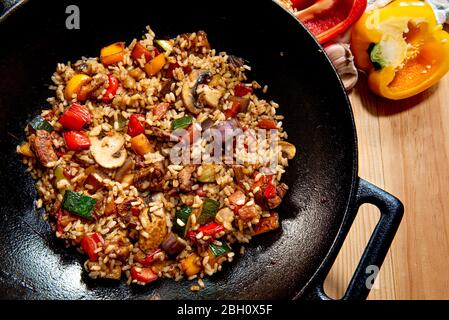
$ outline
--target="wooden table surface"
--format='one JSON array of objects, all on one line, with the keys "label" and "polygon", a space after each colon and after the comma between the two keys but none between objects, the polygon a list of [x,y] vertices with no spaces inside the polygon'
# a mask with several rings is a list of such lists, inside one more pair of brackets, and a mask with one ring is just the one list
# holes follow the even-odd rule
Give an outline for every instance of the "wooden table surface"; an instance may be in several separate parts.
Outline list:
[{"label": "wooden table surface", "polygon": [[[449,74],[438,85],[415,97],[401,101],[390,101],[374,96],[367,87],[364,75],[350,94],[358,134],[359,156],[359,175],[399,198],[403,202],[405,209],[403,220],[385,261],[378,275],[378,280],[368,299],[449,299],[449,124]],[[362,207],[342,250],[325,283],[325,291],[334,298],[342,296],[372,231],[378,220],[379,213],[375,207],[368,205]]]}]

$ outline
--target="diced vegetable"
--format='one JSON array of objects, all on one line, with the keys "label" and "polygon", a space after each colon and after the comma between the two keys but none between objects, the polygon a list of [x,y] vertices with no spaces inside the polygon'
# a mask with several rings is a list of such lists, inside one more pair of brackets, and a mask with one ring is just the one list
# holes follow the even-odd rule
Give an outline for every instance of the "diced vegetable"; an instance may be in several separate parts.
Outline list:
[{"label": "diced vegetable", "polygon": [[116,132],[112,135],[107,135],[100,139],[97,137],[92,137],[91,140],[92,145],[90,149],[92,155],[97,163],[101,166],[108,169],[117,168],[123,165],[127,157],[127,152],[125,148],[124,149],[125,140],[122,134]]},{"label": "diced vegetable", "polygon": [[222,77],[220,74],[215,74],[211,79],[208,84],[211,87],[217,87],[220,83],[220,81]]},{"label": "diced vegetable", "polygon": [[154,152],[154,146],[143,133],[136,136],[131,139],[131,146],[134,151],[135,152],[140,155],[144,156],[146,154],[150,152]]},{"label": "diced vegetable", "polygon": [[54,129],[52,125],[42,117],[43,116],[38,115],[29,123],[30,127],[35,130],[44,130],[48,132],[52,132]]},{"label": "diced vegetable", "polygon": [[153,282],[158,279],[158,275],[154,273],[151,269],[152,268],[140,268],[133,266],[130,270],[131,276],[133,279],[146,284]]},{"label": "diced vegetable", "polygon": [[189,277],[198,274],[201,270],[200,260],[199,256],[195,253],[193,253],[181,260],[181,270]]},{"label": "diced vegetable", "polygon": [[173,130],[182,129],[184,129],[190,125],[193,121],[193,117],[191,116],[184,116],[184,117],[176,119],[172,121],[172,126]]},{"label": "diced vegetable", "polygon": [[296,147],[292,144],[288,142],[284,141],[279,141],[278,145],[281,147],[281,152],[286,155],[287,159],[291,160],[292,159],[295,157],[296,151]]},{"label": "diced vegetable", "polygon": [[83,194],[67,190],[64,196],[61,207],[63,209],[87,219],[92,219],[92,214],[93,208],[97,201],[91,197],[83,195]]},{"label": "diced vegetable", "polygon": [[161,102],[152,110],[153,116],[153,117],[155,120],[159,120],[163,118],[169,109],[170,108],[170,104],[166,102]]},{"label": "diced vegetable", "polygon": [[91,81],[91,77],[85,74],[74,74],[68,82],[65,89],[65,98],[68,100],[72,100],[74,94],[78,95],[77,96],[77,100],[80,101],[85,101],[88,97],[90,93],[90,90],[86,90],[86,89],[83,90],[81,89]]},{"label": "diced vegetable", "polygon": [[215,165],[212,163],[205,163],[200,166],[198,178],[197,178],[199,182],[206,183],[210,183],[215,182]]},{"label": "diced vegetable", "polygon": [[101,63],[105,65],[106,66],[117,63],[123,61],[124,54],[125,44],[124,42],[117,42],[101,49],[100,57]]},{"label": "diced vegetable", "polygon": [[136,261],[142,265],[144,267],[148,267],[153,264],[154,261],[155,263],[155,259],[154,256],[162,251],[159,249],[158,249],[156,250],[150,254],[146,255],[143,252],[139,251],[135,256],[135,261]]},{"label": "diced vegetable", "polygon": [[108,75],[109,85],[102,99],[103,102],[106,103],[110,103],[114,97],[116,93],[120,83],[118,79],[114,76],[112,75]]},{"label": "diced vegetable", "polygon": [[73,186],[71,185],[69,180],[66,175],[67,174],[64,174],[65,169],[63,166],[59,165],[54,169],[54,175],[56,179],[56,186],[60,191],[63,196],[67,190],[73,190]]},{"label": "diced vegetable", "polygon": [[258,122],[258,127],[262,129],[278,129],[275,121],[270,119],[263,119]]},{"label": "diced vegetable", "polygon": [[237,213],[241,220],[246,221],[250,221],[256,217],[257,217],[257,211],[255,205],[250,205],[252,206],[244,206],[237,211]]},{"label": "diced vegetable", "polygon": [[172,256],[176,256],[182,252],[186,246],[185,242],[181,240],[178,236],[173,233],[169,233],[164,240],[161,245],[161,247],[168,255]]},{"label": "diced vegetable", "polygon": [[126,161],[124,163],[117,171],[115,176],[115,180],[121,182],[123,182],[124,179],[127,175],[133,168],[134,166],[134,162],[132,158],[131,157],[127,157]]},{"label": "diced vegetable", "polygon": [[85,125],[91,121],[92,117],[90,113],[88,108],[77,103],[73,103],[64,113],[58,121],[67,129],[74,130],[81,130]]},{"label": "diced vegetable", "polygon": [[131,51],[131,56],[134,60],[138,60],[142,59],[143,56],[146,62],[152,59],[152,54],[150,50],[149,50],[139,42],[137,42],[133,48],[132,53]]},{"label": "diced vegetable", "polygon": [[86,149],[89,149],[90,145],[90,140],[88,136],[85,133],[77,131],[69,131],[63,133],[64,140],[66,145],[69,150],[74,151],[78,151]]},{"label": "diced vegetable", "polygon": [[203,202],[202,211],[198,219],[198,223],[202,225],[214,220],[215,216],[218,211],[220,204],[218,201],[209,198],[205,198]]},{"label": "diced vegetable", "polygon": [[269,217],[263,217],[260,219],[258,224],[256,224],[253,228],[253,235],[257,235],[263,233],[277,229],[279,226],[279,219],[277,213],[272,212]]},{"label": "diced vegetable", "polygon": [[93,235],[83,237],[80,244],[83,250],[88,256],[90,261],[94,262],[98,260],[98,255],[96,252],[99,243],[104,243],[104,240],[102,236],[98,233],[94,233]]},{"label": "diced vegetable", "polygon": [[29,143],[22,143],[18,148],[18,152],[23,155],[27,157],[34,157],[34,153],[32,151]]},{"label": "diced vegetable", "polygon": [[218,257],[230,252],[231,252],[231,248],[229,246],[226,242],[222,242],[222,244],[221,246],[214,244],[213,243],[209,245],[209,248],[215,257]]},{"label": "diced vegetable", "polygon": [[174,49],[168,40],[157,40],[155,41],[158,46],[165,51],[169,53],[170,52]]},{"label": "diced vegetable", "polygon": [[132,137],[134,137],[140,134],[144,133],[145,129],[144,125],[144,121],[141,121],[140,118],[145,119],[145,116],[141,114],[132,114],[129,119],[128,127],[128,131],[127,133]]},{"label": "diced vegetable", "polygon": [[268,182],[265,188],[265,190],[263,190],[263,195],[264,193],[265,198],[269,199],[274,198],[277,194],[276,190],[276,186],[270,181],[271,182]]},{"label": "diced vegetable", "polygon": [[157,74],[164,66],[166,61],[165,55],[163,54],[159,54],[159,55],[147,63],[145,64],[144,68],[146,72],[149,76],[153,76]]},{"label": "diced vegetable", "polygon": [[213,222],[199,228],[197,231],[199,234],[199,232],[203,233],[203,236],[209,236],[213,238],[217,238],[219,233],[220,233],[225,230],[224,229],[223,225]]},{"label": "diced vegetable", "polygon": [[190,216],[192,213],[192,208],[186,205],[185,205],[181,207],[181,209],[176,212],[175,217],[173,228],[176,233],[182,237],[185,238],[186,234],[189,229],[190,223]]},{"label": "diced vegetable", "polygon": [[234,91],[235,96],[240,97],[242,97],[252,93],[253,91],[252,87],[247,86],[243,85],[245,84],[239,83],[235,86]]},{"label": "diced vegetable", "polygon": [[240,102],[236,100],[233,100],[230,108],[225,110],[224,109],[224,114],[226,117],[227,118],[234,118],[237,114],[241,112],[242,107]]}]

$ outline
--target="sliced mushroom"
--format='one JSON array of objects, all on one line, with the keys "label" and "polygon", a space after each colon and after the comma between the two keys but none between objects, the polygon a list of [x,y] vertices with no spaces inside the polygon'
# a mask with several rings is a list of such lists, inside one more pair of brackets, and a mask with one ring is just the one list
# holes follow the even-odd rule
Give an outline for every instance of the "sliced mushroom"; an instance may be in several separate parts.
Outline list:
[{"label": "sliced mushroom", "polygon": [[281,149],[282,154],[286,156],[289,160],[293,159],[296,153],[296,147],[292,144],[288,142],[284,141],[279,141],[279,143],[278,143]]},{"label": "sliced mushroom", "polygon": [[201,110],[204,107],[198,99],[197,91],[198,85],[205,83],[211,76],[211,71],[197,70],[193,71],[184,83],[182,89],[182,98],[184,105],[191,113],[198,114]]},{"label": "sliced mushroom", "polygon": [[205,104],[206,104],[214,108],[217,108],[219,103],[220,98],[222,97],[223,93],[222,91],[217,89],[213,89],[210,87],[206,85],[204,88],[203,94],[202,96],[204,100]]},{"label": "sliced mushroom", "polygon": [[117,168],[123,165],[125,161],[127,156],[127,152],[124,148],[125,139],[120,133],[115,133],[110,136],[106,136],[101,139],[97,137],[90,137],[91,145],[90,150],[96,162],[101,166],[105,168]]}]

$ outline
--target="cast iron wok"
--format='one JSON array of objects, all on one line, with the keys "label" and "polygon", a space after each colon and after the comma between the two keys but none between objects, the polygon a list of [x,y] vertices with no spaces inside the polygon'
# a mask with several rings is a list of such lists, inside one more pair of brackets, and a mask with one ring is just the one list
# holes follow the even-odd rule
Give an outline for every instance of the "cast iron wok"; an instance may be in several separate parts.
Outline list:
[{"label": "cast iron wok", "polygon": [[[0,219],[0,294],[1,298],[28,299],[257,299],[328,298],[321,287],[361,204],[372,203],[380,208],[381,217],[349,286],[345,299],[364,299],[370,291],[365,284],[372,273],[366,272],[369,265],[381,266],[401,219],[403,208],[399,200],[357,176],[357,140],[350,103],[332,66],[319,45],[294,17],[271,1],[258,1],[256,10],[250,1],[229,0],[214,8],[209,1],[156,2],[152,1],[128,1],[117,7],[108,1],[72,1],[47,2],[41,1],[27,1],[0,22],[0,132],[1,136]],[[192,283],[188,281],[161,280],[145,287],[127,285],[123,282],[90,280],[82,269],[83,256],[65,247],[55,236],[34,206],[36,195],[33,181],[15,152],[15,146],[24,139],[23,129],[30,118],[46,105],[45,98],[51,95],[48,86],[57,62],[73,61],[82,56],[98,56],[100,48],[115,41],[127,41],[142,36],[146,24],[151,24],[159,37],[170,37],[181,33],[205,30],[213,47],[246,58],[252,67],[250,77],[270,87],[265,99],[273,99],[281,105],[280,112],[286,116],[284,126],[289,134],[289,141],[296,145],[298,152],[288,169],[284,180],[291,187],[279,212],[283,225],[278,231],[255,238],[247,248],[246,254],[224,268],[223,272],[206,280],[206,289],[193,294],[189,289]],[[78,4],[81,15],[80,30],[68,30],[65,26],[67,15],[65,9],[68,4]]]}]

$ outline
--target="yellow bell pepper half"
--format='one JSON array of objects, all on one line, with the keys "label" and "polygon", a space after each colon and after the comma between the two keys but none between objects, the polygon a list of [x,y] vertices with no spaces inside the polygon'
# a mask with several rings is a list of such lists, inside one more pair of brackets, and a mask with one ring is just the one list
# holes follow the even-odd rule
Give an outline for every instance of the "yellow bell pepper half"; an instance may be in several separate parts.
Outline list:
[{"label": "yellow bell pepper half", "polygon": [[370,89],[380,96],[395,100],[411,97],[429,88],[441,79],[449,70],[449,34],[443,30],[441,25],[438,25],[431,7],[423,1],[396,0],[385,7],[377,9],[364,14],[354,26],[352,33],[351,45],[357,67],[368,73],[368,82]]}]

